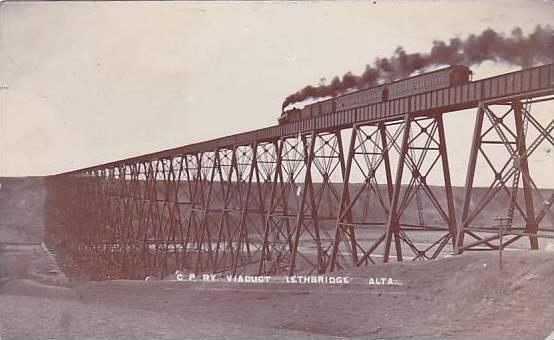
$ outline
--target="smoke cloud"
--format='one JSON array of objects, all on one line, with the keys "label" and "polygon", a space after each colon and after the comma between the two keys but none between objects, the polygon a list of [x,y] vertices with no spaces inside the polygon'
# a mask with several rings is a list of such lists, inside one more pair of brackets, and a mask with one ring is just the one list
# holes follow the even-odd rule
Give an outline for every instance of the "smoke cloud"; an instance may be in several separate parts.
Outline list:
[{"label": "smoke cloud", "polygon": [[509,36],[505,36],[489,28],[478,35],[473,34],[465,39],[453,38],[447,42],[441,41],[434,41],[432,47],[428,53],[407,53],[402,47],[398,47],[390,58],[377,58],[372,65],[366,65],[365,71],[359,76],[348,72],[341,77],[335,76],[330,83],[317,86],[307,86],[285,98],[282,106],[283,110],[289,105],[311,98],[319,98],[329,96],[336,96],[355,89],[362,89],[374,86],[383,81],[391,81],[408,76],[414,72],[435,66],[456,64],[473,65],[488,61],[503,62],[518,66],[527,67],[535,64],[552,62],[554,51],[553,29],[549,24],[545,27],[538,25],[533,32],[525,36],[519,27],[513,29]]}]

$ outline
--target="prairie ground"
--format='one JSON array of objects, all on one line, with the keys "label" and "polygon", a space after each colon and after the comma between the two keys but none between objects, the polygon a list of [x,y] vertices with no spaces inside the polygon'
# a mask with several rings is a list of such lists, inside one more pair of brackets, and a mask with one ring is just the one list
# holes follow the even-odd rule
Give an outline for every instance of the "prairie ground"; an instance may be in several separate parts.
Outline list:
[{"label": "prairie ground", "polygon": [[505,250],[500,270],[497,252],[470,253],[428,262],[379,264],[336,273],[329,276],[348,277],[349,284],[325,284],[287,283],[286,277],[272,277],[268,283],[245,283],[227,282],[226,277],[217,277],[215,281],[147,281],[119,280],[96,282],[68,281],[57,265],[54,256],[42,245],[44,188],[40,179],[26,179],[2,184],[0,191],[0,339],[9,339],[282,339],[347,339],[545,339],[554,329],[554,252],[543,251]]}]

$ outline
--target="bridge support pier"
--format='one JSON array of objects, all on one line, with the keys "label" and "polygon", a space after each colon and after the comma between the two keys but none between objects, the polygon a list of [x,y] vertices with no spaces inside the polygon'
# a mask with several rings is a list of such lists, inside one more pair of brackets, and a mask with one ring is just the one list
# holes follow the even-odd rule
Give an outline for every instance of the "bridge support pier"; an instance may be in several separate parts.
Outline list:
[{"label": "bridge support pier", "polygon": [[302,135],[285,137],[280,140],[275,170],[265,223],[261,258],[258,269],[258,274],[281,273],[292,275],[297,272],[312,273],[324,273],[328,267],[333,238],[329,232],[334,226],[340,198],[336,185],[344,183],[344,157],[341,130],[321,133],[312,132]]},{"label": "bridge support pier", "polygon": [[[406,117],[404,121],[404,131],[401,145],[396,147],[400,152],[392,201],[387,226],[383,262],[388,262],[390,256],[392,239],[394,235],[396,257],[398,261],[403,261],[401,241],[413,252],[412,260],[425,259],[436,259],[450,240],[454,245],[455,229],[455,213],[443,122],[441,114],[433,114],[428,117],[416,118]],[[440,173],[442,178],[444,187],[443,198],[439,199],[441,193],[434,189],[427,183],[439,161],[441,165],[440,171],[435,169],[435,173]],[[417,205],[418,217],[418,223],[402,222],[401,218],[407,215],[409,204],[415,199]],[[431,223],[424,221],[427,209],[433,209],[435,214],[440,217],[440,223]],[[432,240],[429,246],[418,246],[418,233],[425,233],[427,241]],[[403,175],[406,171],[409,179],[407,186],[402,184]]]},{"label": "bridge support pier", "polygon": [[[403,121],[386,124],[358,125],[353,128],[345,172],[345,176],[331,260],[330,271],[342,268],[350,262],[355,266],[375,262],[374,257],[383,256],[383,261],[388,262],[393,248],[397,261],[403,261],[405,252],[412,253],[411,260],[436,258],[449,242],[454,243],[455,227],[455,212],[446,147],[444,127],[441,113],[414,118],[407,115]],[[439,192],[427,184],[427,179],[432,175],[441,177],[444,182],[444,193]],[[440,215],[440,222],[432,224],[425,221],[426,215],[431,212]],[[351,184],[350,179],[354,172],[363,178],[363,182],[358,186]],[[426,241],[433,240],[426,246],[421,246],[416,239],[425,234]],[[393,182],[392,169],[393,163],[396,163],[396,175]],[[409,207],[418,214],[414,216],[408,213]],[[344,252],[348,252],[351,261],[347,261]],[[440,170],[436,170],[439,160],[442,166]],[[383,251],[382,255],[376,254],[379,249]],[[403,184],[403,178],[408,178],[407,183]]]},{"label": "bridge support pier", "polygon": [[[493,218],[498,217],[507,220],[509,240],[502,243],[504,247],[528,235],[531,249],[539,249],[537,235],[540,221],[547,215],[553,200],[552,195],[546,200],[533,180],[529,168],[528,161],[542,143],[546,142],[553,146],[552,130],[554,129],[554,119],[544,126],[531,114],[532,99],[525,102],[515,100],[511,101],[481,102],[478,108],[465,186],[465,195],[461,219],[458,224],[456,250],[458,254],[468,250],[488,249],[493,250],[500,246],[494,242],[498,240],[498,225]],[[479,159],[490,171],[489,176],[491,183],[487,188],[478,192],[474,184]],[[502,206],[506,211],[498,216],[486,216],[484,212],[486,207],[491,205]],[[543,204],[542,209],[537,212],[534,202],[538,198]],[[501,193],[505,194],[508,204],[500,204],[504,201],[499,197]],[[465,243],[466,236],[471,238],[473,242]]]}]

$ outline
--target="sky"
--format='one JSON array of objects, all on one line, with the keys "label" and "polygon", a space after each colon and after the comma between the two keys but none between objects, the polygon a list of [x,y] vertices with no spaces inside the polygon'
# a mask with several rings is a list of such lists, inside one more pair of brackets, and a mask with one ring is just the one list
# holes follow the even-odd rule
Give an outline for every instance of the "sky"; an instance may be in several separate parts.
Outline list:
[{"label": "sky", "polygon": [[[348,71],[359,73],[377,57],[388,57],[399,46],[410,52],[427,52],[435,39],[445,40],[480,33],[488,27],[508,35],[516,25],[528,34],[539,24],[551,24],[554,12],[553,1],[392,1],[326,2],[57,2],[3,2],[0,6],[0,108],[0,176],[49,175],[276,124],[283,98],[309,84],[317,85],[321,78],[331,79]],[[473,121],[471,114],[452,113],[446,117],[449,158],[454,185],[464,185]],[[513,66],[487,62],[472,68],[477,79],[519,69]],[[551,158],[544,158],[530,165],[546,174],[554,171]],[[540,175],[541,182],[553,186],[551,176]],[[553,118],[551,110],[542,114],[545,120]]]}]

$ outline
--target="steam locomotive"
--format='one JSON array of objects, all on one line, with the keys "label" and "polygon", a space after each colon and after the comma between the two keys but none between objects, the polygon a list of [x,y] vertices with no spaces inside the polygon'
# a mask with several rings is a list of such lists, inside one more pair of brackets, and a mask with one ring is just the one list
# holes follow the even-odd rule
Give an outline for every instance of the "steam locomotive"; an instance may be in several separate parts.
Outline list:
[{"label": "steam locomotive", "polygon": [[278,120],[280,125],[287,123],[311,118],[353,108],[377,103],[418,94],[426,92],[465,84],[470,81],[471,70],[467,66],[461,65],[452,65],[445,68],[370,88],[350,93],[322,101],[307,105],[301,109],[295,108],[283,112]]}]

